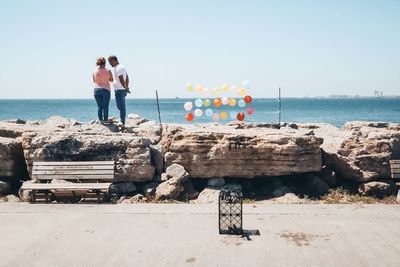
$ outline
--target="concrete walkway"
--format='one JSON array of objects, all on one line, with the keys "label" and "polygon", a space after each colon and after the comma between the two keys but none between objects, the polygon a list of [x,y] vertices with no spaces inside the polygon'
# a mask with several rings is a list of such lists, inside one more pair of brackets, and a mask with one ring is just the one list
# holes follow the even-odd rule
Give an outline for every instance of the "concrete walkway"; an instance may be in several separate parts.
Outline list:
[{"label": "concrete walkway", "polygon": [[219,236],[217,228],[217,206],[184,204],[82,205],[6,203],[0,205],[0,266],[249,266],[400,266],[400,205],[387,206],[379,205],[244,205],[244,228],[248,230],[260,230],[260,236],[250,236],[251,240],[234,236]]}]

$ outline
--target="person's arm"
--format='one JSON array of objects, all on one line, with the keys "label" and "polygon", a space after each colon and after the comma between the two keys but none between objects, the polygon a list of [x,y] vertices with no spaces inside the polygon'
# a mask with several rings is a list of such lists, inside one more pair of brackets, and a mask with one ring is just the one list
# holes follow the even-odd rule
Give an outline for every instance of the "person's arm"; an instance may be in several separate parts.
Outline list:
[{"label": "person's arm", "polygon": [[118,76],[120,82],[122,86],[126,89],[128,89],[128,88],[123,77],[123,75],[119,75],[121,76]]},{"label": "person's arm", "polygon": [[109,81],[112,82],[114,81],[113,76],[110,70],[109,71]]},{"label": "person's arm", "polygon": [[94,84],[95,82],[95,77],[93,72],[92,77]]},{"label": "person's arm", "polygon": [[126,93],[131,93],[129,89],[129,78],[127,74],[126,75],[126,80],[124,80],[123,75],[119,75],[118,77],[121,84],[125,89]]}]

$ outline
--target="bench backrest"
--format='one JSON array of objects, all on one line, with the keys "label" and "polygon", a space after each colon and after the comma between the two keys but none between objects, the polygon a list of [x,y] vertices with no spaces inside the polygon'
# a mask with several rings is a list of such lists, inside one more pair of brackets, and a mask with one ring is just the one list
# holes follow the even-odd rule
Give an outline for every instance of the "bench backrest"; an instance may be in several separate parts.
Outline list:
[{"label": "bench backrest", "polygon": [[55,179],[82,181],[88,181],[92,182],[99,181],[112,181],[114,178],[114,161],[89,161],[85,162],[33,162],[32,179],[43,181],[49,181]]},{"label": "bench backrest", "polygon": [[392,160],[390,161],[391,171],[391,175],[392,179],[400,179],[400,160]]}]

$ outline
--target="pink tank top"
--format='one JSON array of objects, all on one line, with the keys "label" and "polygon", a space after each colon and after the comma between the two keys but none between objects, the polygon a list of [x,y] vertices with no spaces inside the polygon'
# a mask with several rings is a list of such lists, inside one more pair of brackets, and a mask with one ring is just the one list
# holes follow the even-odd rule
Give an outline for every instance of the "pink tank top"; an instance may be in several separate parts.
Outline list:
[{"label": "pink tank top", "polygon": [[94,78],[94,86],[97,88],[104,88],[110,91],[109,72],[109,70],[105,68],[96,68],[93,74]]}]

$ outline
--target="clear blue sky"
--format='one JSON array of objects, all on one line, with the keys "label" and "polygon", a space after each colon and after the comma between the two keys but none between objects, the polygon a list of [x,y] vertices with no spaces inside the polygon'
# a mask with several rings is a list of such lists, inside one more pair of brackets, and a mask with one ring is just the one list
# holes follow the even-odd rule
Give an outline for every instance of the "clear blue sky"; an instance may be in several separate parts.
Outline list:
[{"label": "clear blue sky", "polygon": [[251,80],[251,92],[256,97],[275,97],[278,86],[283,88],[284,96],[302,97],[335,94],[350,94],[371,95],[376,88],[388,94],[400,94],[400,0],[352,1],[348,0],[322,1],[213,1],[209,0],[129,1],[39,1],[0,0],[0,49],[1,53],[0,78],[0,98],[92,98],[91,73],[94,67],[96,57],[116,54],[127,69],[133,81],[134,98],[153,97],[156,88],[162,97],[189,96],[183,87],[188,82],[213,87],[224,83],[235,84],[245,80]]}]

